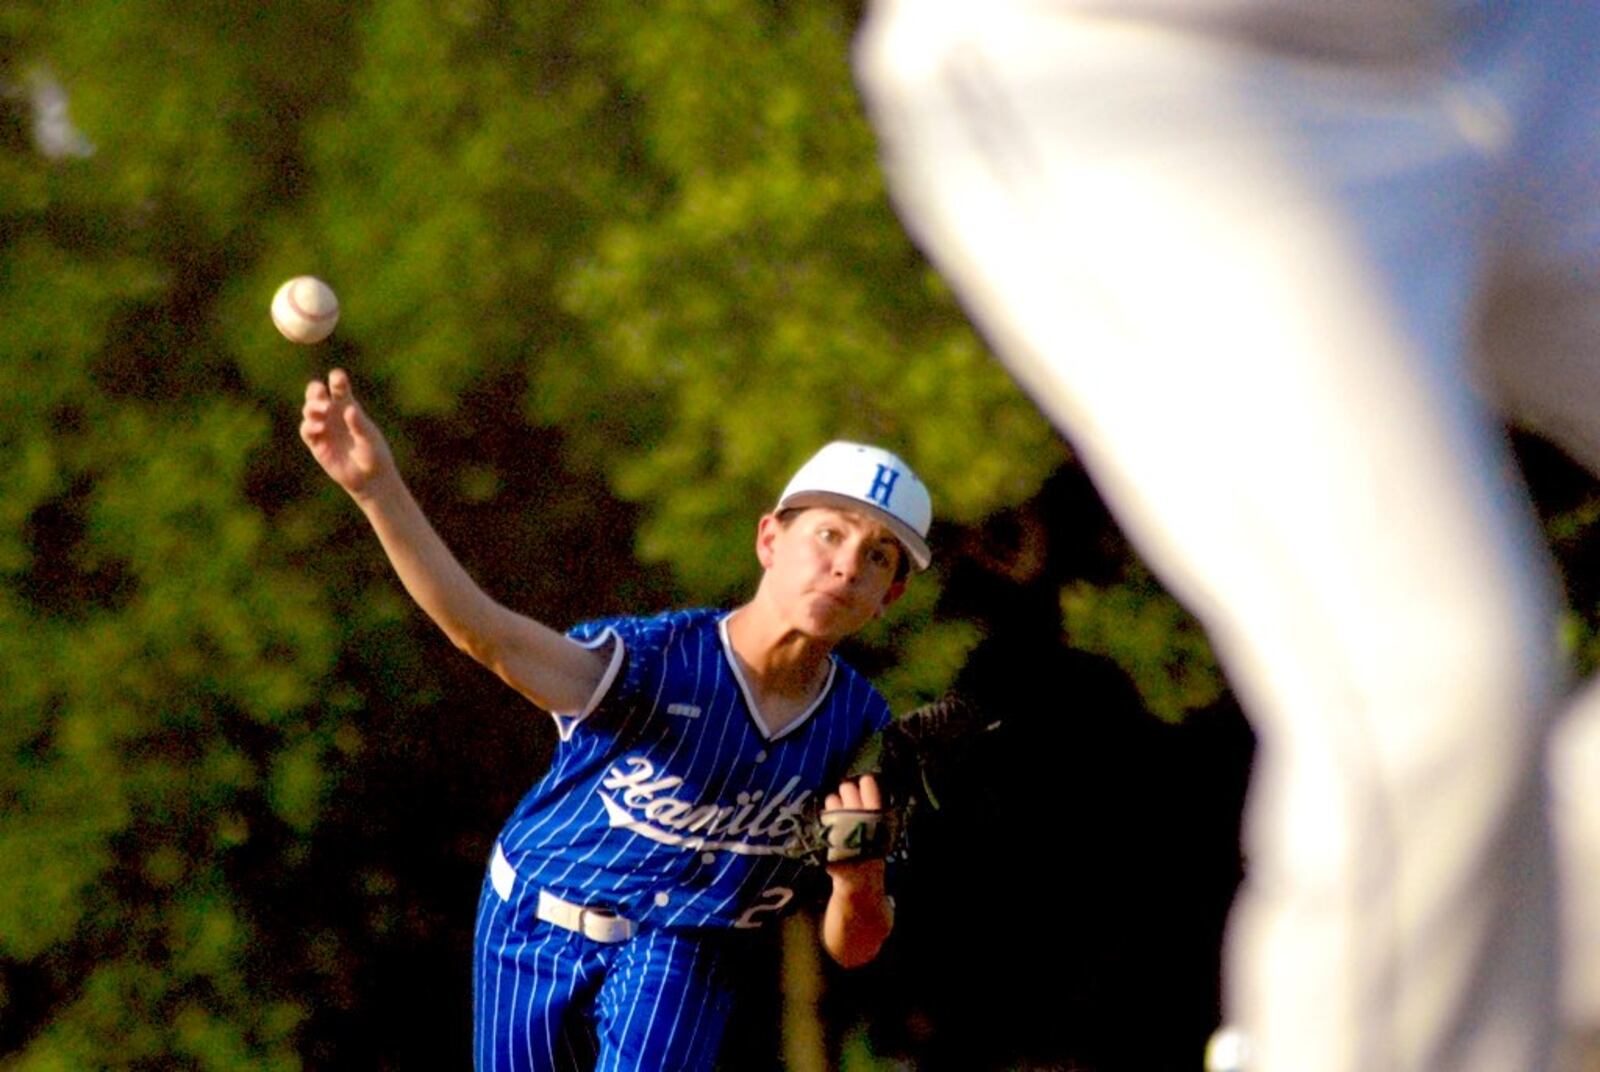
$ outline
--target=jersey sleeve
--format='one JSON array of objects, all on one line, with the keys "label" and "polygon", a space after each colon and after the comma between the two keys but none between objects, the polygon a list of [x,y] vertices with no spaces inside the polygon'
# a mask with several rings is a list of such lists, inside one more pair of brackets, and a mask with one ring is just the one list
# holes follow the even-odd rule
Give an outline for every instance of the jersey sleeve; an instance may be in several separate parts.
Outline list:
[{"label": "jersey sleeve", "polygon": [[586,648],[600,652],[608,656],[607,668],[595,690],[581,710],[574,712],[551,712],[561,741],[568,741],[580,725],[590,718],[611,691],[627,660],[628,652],[622,629],[623,619],[609,619],[582,623],[568,631],[568,637]]},{"label": "jersey sleeve", "polygon": [[685,614],[671,614],[652,617],[617,617],[586,622],[572,628],[567,635],[579,644],[608,655],[608,667],[594,693],[580,712],[554,714],[561,740],[567,741],[582,724],[620,725],[649,704],[632,702],[642,696],[653,696],[664,672],[665,651],[685,623]]}]

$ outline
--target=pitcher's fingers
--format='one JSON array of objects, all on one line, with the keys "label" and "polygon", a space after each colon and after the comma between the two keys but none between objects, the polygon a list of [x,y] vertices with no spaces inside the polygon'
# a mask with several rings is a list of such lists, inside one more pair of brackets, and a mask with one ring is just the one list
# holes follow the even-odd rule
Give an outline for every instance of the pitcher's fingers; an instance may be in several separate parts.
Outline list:
[{"label": "pitcher's fingers", "polygon": [[321,381],[313,380],[306,385],[305,400],[302,407],[302,417],[308,420],[318,419],[325,416],[331,403],[326,387]]},{"label": "pitcher's fingers", "polygon": [[824,810],[836,810],[845,807],[838,793],[830,793],[825,797],[824,806]]},{"label": "pitcher's fingers", "polygon": [[353,393],[348,375],[343,369],[335,368],[330,371],[328,378],[328,384],[332,395],[336,398],[344,399],[353,397]]},{"label": "pitcher's fingers", "polygon": [[308,397],[302,408],[302,416],[308,419],[320,419],[325,417],[330,407],[330,402],[326,395],[318,397]]},{"label": "pitcher's fingers", "polygon": [[359,404],[352,400],[344,407],[343,418],[345,426],[355,440],[364,441],[368,439],[367,427],[364,414]]},{"label": "pitcher's fingers", "polygon": [[874,776],[870,774],[863,774],[857,783],[860,799],[860,807],[871,810],[881,809],[882,805],[882,797],[880,789]]}]

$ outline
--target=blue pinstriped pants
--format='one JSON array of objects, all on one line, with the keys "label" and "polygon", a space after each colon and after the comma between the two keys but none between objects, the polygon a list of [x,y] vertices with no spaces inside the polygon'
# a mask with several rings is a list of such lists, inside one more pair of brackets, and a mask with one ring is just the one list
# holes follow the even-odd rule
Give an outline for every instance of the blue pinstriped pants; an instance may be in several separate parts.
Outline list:
[{"label": "blue pinstriped pants", "polygon": [[507,901],[485,880],[480,898],[474,945],[474,1066],[477,1072],[630,1072],[634,1070],[713,1070],[733,1000],[733,965],[741,958],[728,954],[726,936],[645,929],[627,942],[605,945],[536,918],[537,888],[518,879]]}]

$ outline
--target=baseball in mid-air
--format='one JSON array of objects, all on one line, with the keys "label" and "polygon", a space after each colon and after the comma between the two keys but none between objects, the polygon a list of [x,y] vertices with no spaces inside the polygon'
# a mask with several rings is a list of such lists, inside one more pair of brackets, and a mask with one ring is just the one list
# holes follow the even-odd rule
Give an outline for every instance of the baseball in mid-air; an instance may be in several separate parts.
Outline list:
[{"label": "baseball in mid-air", "polygon": [[276,291],[271,304],[271,314],[274,324],[284,337],[295,343],[310,344],[320,342],[330,335],[338,322],[340,309],[337,297],[328,285],[314,276],[302,275],[287,280]]}]

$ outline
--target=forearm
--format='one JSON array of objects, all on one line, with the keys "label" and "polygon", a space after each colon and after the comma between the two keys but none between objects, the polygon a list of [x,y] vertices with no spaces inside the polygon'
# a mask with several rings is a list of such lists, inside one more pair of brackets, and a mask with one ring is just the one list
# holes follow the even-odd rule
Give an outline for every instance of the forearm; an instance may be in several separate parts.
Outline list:
[{"label": "forearm", "polygon": [[456,646],[476,656],[485,649],[492,601],[468,574],[431,525],[399,475],[391,470],[354,498],[379,540],[393,568],[411,597],[446,634]]},{"label": "forearm", "polygon": [[822,941],[830,956],[845,968],[859,967],[875,959],[892,930],[894,921],[893,902],[886,893],[882,861],[844,866],[854,869],[854,874],[840,874],[839,870],[829,869],[834,877],[833,891],[825,910],[822,926]]},{"label": "forearm", "polygon": [[491,670],[531,700],[549,710],[564,712],[579,709],[588,701],[598,680],[598,657],[557,632],[496,602],[472,579],[430,523],[397,472],[390,470],[354,497],[377,536],[395,572],[414,601],[436,623],[454,645]]}]

